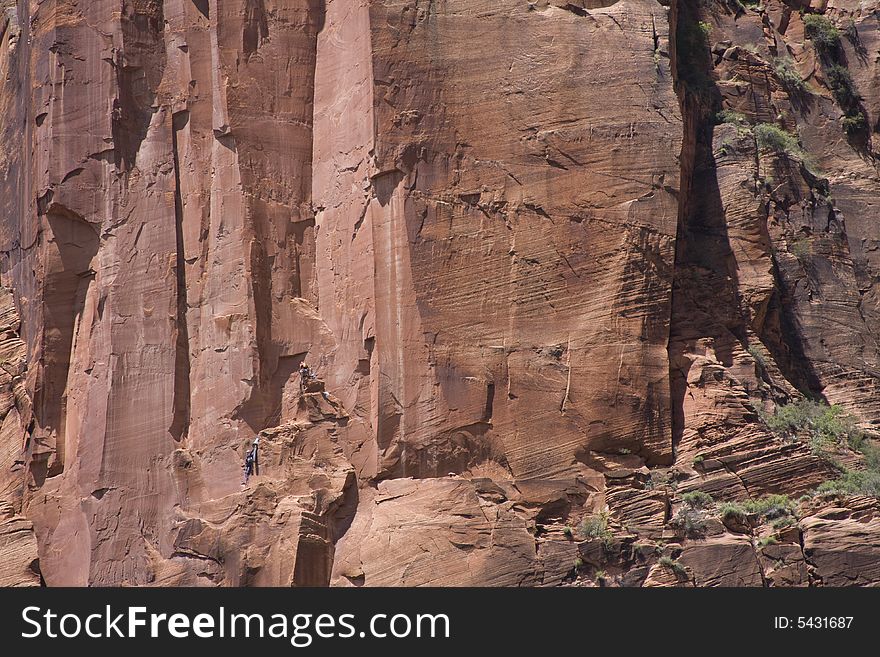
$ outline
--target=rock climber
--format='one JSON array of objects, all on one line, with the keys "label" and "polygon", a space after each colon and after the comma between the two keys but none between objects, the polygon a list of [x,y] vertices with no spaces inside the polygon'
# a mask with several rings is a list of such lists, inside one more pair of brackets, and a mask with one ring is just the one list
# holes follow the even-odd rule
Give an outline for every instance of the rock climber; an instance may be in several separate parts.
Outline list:
[{"label": "rock climber", "polygon": [[247,485],[250,476],[255,472],[257,461],[259,442],[259,435],[254,440],[251,448],[246,454],[243,468],[244,472],[244,476],[242,485]]},{"label": "rock climber", "polygon": [[301,392],[305,392],[308,383],[312,378],[313,376],[310,369],[307,364],[305,362],[301,363],[299,368],[300,380]]}]

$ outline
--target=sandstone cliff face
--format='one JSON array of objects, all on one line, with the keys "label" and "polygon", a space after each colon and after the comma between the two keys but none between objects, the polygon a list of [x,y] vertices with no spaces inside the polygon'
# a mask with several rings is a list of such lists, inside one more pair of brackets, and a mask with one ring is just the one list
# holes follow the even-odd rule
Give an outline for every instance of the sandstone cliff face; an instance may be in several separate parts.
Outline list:
[{"label": "sandstone cliff face", "polygon": [[[447,0],[21,0],[4,2],[0,25],[0,275],[7,290],[0,294],[0,457],[0,583],[66,585],[842,585],[880,582],[880,505],[870,496],[805,497],[776,528],[765,511],[711,515],[697,536],[676,524],[698,490],[731,503],[772,494],[802,495],[864,459],[843,448],[835,465],[805,441],[781,438],[767,421],[776,408],[810,395],[844,407],[869,434],[880,421],[877,219],[880,7],[875,1],[743,6],[736,2]],[[831,21],[843,34],[833,52],[818,51],[799,9]],[[256,434],[262,435],[258,472],[242,487],[241,459]],[[771,124],[800,143],[785,150],[760,142],[760,124]],[[846,65],[859,99],[843,102],[833,65]],[[296,369],[310,363],[319,379],[302,391]],[[804,82],[794,90],[779,72],[782,59]],[[841,129],[858,111],[865,123]]]}]

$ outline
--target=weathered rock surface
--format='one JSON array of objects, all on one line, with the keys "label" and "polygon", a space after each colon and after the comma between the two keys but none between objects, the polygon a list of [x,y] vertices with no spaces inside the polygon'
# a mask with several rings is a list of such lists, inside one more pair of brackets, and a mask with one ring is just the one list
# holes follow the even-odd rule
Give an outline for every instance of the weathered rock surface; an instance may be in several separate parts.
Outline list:
[{"label": "weathered rock surface", "polygon": [[31,586],[40,586],[40,574],[37,553],[37,542],[34,535],[32,523],[24,517],[14,515],[0,520],[0,552],[3,556],[3,561],[0,565],[0,586],[8,587]]},{"label": "weathered rock surface", "polygon": [[179,490],[187,492],[187,502],[176,509],[169,535],[173,550],[170,561],[155,556],[155,585],[220,584],[238,586],[325,586],[329,583],[334,554],[334,544],[342,530],[342,524],[354,514],[357,494],[353,468],[341,453],[347,417],[338,414],[338,407],[318,394],[303,398],[302,410],[311,420],[300,420],[261,432],[257,470],[243,491],[217,499],[204,499],[201,480],[202,461],[186,449],[175,450],[171,458]]},{"label": "weathered rock surface", "polygon": [[693,572],[696,586],[762,586],[763,582],[757,556],[749,538],[734,536],[711,537],[703,541],[695,541],[684,549],[679,560],[681,564]]},{"label": "weathered rock surface", "polygon": [[24,461],[22,439],[22,418],[29,417],[30,408],[29,399],[23,383],[23,375],[25,368],[25,345],[18,336],[19,319],[14,306],[12,292],[0,287],[0,419],[0,517],[0,586],[40,586],[40,574],[38,546],[32,521],[21,515],[22,507]]},{"label": "weathered rock surface", "polygon": [[334,572],[340,583],[417,586],[432,585],[464,586],[469,585],[504,586],[535,585],[541,583],[541,574],[538,570],[534,539],[527,530],[525,521],[509,510],[490,503],[482,503],[471,482],[452,479],[394,479],[380,483],[374,494],[363,495],[354,524],[337,546],[337,560]]},{"label": "weathered rock surface", "polygon": [[815,577],[827,586],[876,585],[880,576],[878,558],[880,551],[880,541],[877,536],[880,531],[880,510],[875,500],[850,500],[849,507],[831,506],[806,517],[801,524],[803,528],[803,551],[807,560],[815,569]]},{"label": "weathered rock surface", "polygon": [[[880,583],[880,535],[875,501],[859,498],[804,502],[789,527],[713,516],[702,534],[673,527],[685,493],[704,490],[718,501],[808,493],[838,471],[806,443],[777,436],[764,420],[778,405],[810,395],[844,406],[868,432],[880,424],[880,325],[876,150],[880,4],[845,0],[821,9],[843,32],[839,56],[851,72],[866,126],[855,138],[842,132],[844,111],[794,5],[775,0],[744,8],[720,1],[320,0],[3,0],[0,4],[0,394],[0,583],[66,585],[825,586]],[[760,147],[750,126],[771,122],[801,141],[787,152]],[[261,437],[258,471],[243,487],[241,461],[256,434]],[[780,58],[789,58],[805,84],[797,93],[777,73]],[[297,369],[305,361],[318,377],[302,386]],[[720,109],[736,111],[743,118],[718,124]],[[860,468],[857,454],[845,452],[838,463]]]}]

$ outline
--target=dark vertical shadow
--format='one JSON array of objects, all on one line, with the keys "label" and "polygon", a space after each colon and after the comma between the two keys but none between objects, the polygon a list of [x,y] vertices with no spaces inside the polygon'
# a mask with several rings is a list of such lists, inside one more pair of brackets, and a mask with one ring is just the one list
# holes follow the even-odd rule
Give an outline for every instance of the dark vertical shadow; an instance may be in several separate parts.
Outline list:
[{"label": "dark vertical shadow", "polygon": [[[713,152],[713,136],[716,112],[721,108],[722,96],[712,77],[712,65],[707,48],[695,51],[699,5],[696,0],[679,0],[673,3],[677,62],[675,86],[680,99],[684,124],[684,142],[681,159],[681,189],[669,344],[670,384],[673,408],[673,449],[677,449],[685,428],[683,405],[687,389],[687,352],[699,338],[713,338],[718,359],[726,366],[732,365],[733,339],[745,345],[747,340],[746,314],[742,307],[736,261],[731,248]],[[817,390],[818,378],[802,352],[803,339],[794,316],[791,301],[785,295],[786,287],[774,259],[775,293],[763,325],[756,330],[787,379],[807,393]]]},{"label": "dark vertical shadow", "polygon": [[787,292],[788,288],[784,281],[774,256],[773,263],[773,270],[775,289],[768,308],[767,316],[759,336],[762,342],[769,351],[781,373],[794,387],[807,396],[813,398],[820,396],[823,387],[815,370],[803,351],[804,337],[800,329],[794,306],[794,301]]},{"label": "dark vertical shadow", "polygon": [[172,141],[175,187],[176,275],[176,341],[173,407],[174,411],[172,423],[169,431],[173,438],[178,441],[186,437],[190,425],[191,369],[189,353],[189,339],[187,315],[188,310],[184,233],[183,228],[183,204],[181,194],[180,158],[178,133],[185,128],[189,121],[189,111],[183,111],[174,114],[172,118]]},{"label": "dark vertical shadow", "polygon": [[157,89],[161,82],[165,66],[164,19],[162,3],[147,4],[124,0],[122,7],[121,29],[123,45],[117,56],[116,66],[118,97],[114,102],[111,126],[117,169],[121,171],[131,171],[135,164],[140,147],[147,134],[154,110]]},{"label": "dark vertical shadow", "polygon": [[[53,476],[63,471],[64,457],[64,429],[66,421],[66,405],[67,387],[76,322],[83,312],[87,292],[95,274],[90,265],[99,248],[98,229],[73,212],[57,204],[48,206],[46,217],[51,233],[51,241],[44,258],[45,274],[42,286],[42,307],[43,314],[41,355],[42,365],[34,391],[34,412],[40,431],[36,438],[38,442],[45,436],[55,433],[57,455],[55,470],[46,470],[44,476]],[[39,473],[41,465],[33,463]]]},{"label": "dark vertical shadow", "polygon": [[197,10],[206,18],[210,18],[209,7],[209,0],[192,0],[193,3]]},{"label": "dark vertical shadow", "polygon": [[680,161],[680,193],[668,347],[670,374],[673,456],[683,435],[685,423],[683,407],[687,386],[687,361],[685,354],[693,341],[714,331],[714,308],[702,306],[713,297],[706,294],[706,286],[718,284],[728,287],[737,279],[727,283],[732,255],[728,241],[712,151],[714,116],[720,104],[720,94],[712,77],[713,66],[708,41],[699,26],[698,2],[692,0],[673,0],[670,12],[670,30],[673,82],[679,101],[683,124],[683,137]]},{"label": "dark vertical shadow", "polygon": [[251,54],[256,52],[269,35],[268,20],[264,0],[246,0],[244,22],[244,28],[242,34],[242,50],[246,58]]}]

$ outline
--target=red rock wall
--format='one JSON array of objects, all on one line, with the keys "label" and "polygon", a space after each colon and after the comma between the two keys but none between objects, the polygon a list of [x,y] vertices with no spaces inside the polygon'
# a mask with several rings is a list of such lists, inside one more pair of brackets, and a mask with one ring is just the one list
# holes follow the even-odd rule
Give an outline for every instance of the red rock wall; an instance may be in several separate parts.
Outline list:
[{"label": "red rock wall", "polygon": [[[873,198],[878,188],[873,151],[842,141],[831,95],[817,78],[813,112],[804,114],[773,78],[772,57],[786,47],[806,75],[819,70],[796,11],[774,0],[760,10],[649,0],[594,2],[448,0],[23,0],[5,3],[0,58],[0,205],[0,277],[14,293],[22,366],[6,385],[2,453],[12,467],[0,482],[14,522],[34,524],[10,577],[53,585],[556,584],[572,580],[572,563],[593,558],[563,534],[564,525],[608,508],[625,572],[637,583],[665,583],[655,564],[635,565],[631,537],[658,538],[678,501],[675,492],[644,485],[652,471],[726,499],[809,490],[830,475],[806,445],[784,449],[757,413],[809,391],[843,405],[868,427],[878,420]],[[819,198],[798,166],[748,147],[720,154],[721,140],[738,138],[728,124],[709,131],[717,103],[795,129],[829,181],[834,202]],[[695,585],[768,583],[753,540],[721,533],[708,543],[684,548]],[[828,15],[853,20],[861,40],[844,46],[872,125],[877,121],[876,64],[858,54],[877,50],[876,10],[845,2]],[[701,20],[713,24],[703,60],[683,63],[680,27]],[[688,90],[681,67],[706,68],[716,95],[712,102]],[[243,452],[261,431],[262,466],[246,487],[240,484]],[[749,572],[703,571],[727,550],[754,556]],[[297,368],[305,360],[322,382],[301,392]],[[809,579],[801,551],[797,562],[785,583]],[[798,239],[810,242],[807,262],[791,254]],[[772,192],[755,182],[775,175]]]}]

